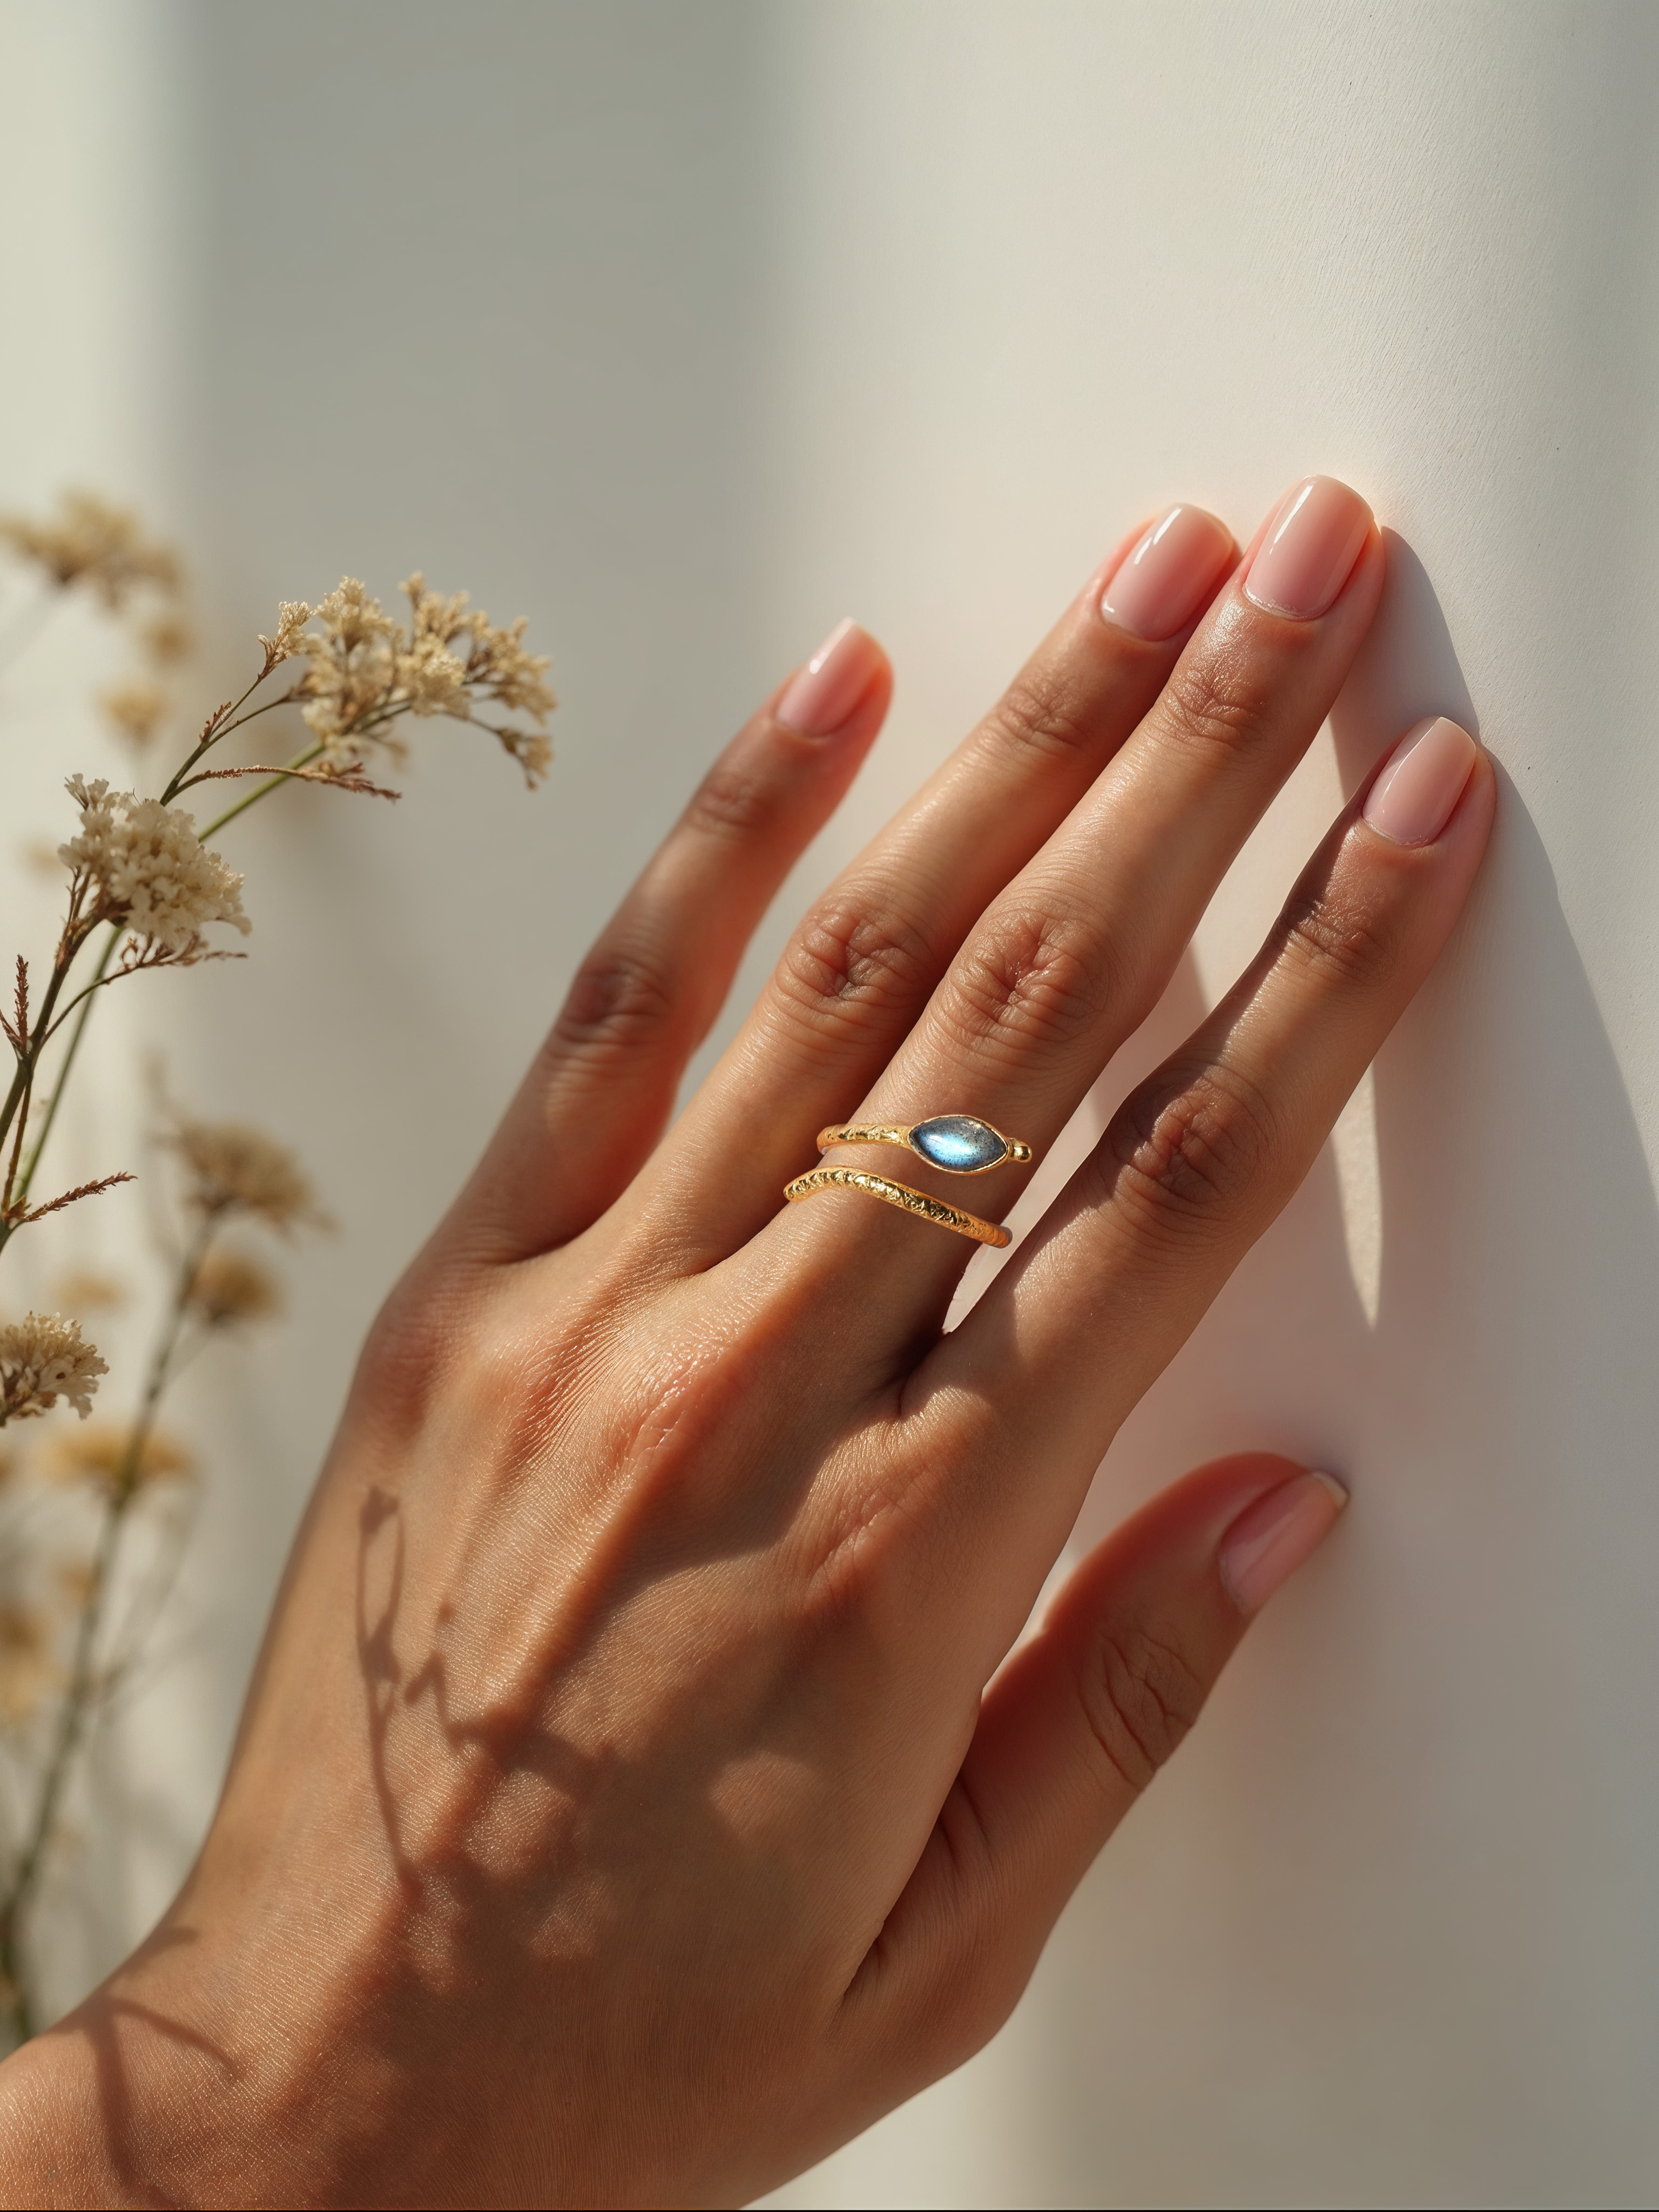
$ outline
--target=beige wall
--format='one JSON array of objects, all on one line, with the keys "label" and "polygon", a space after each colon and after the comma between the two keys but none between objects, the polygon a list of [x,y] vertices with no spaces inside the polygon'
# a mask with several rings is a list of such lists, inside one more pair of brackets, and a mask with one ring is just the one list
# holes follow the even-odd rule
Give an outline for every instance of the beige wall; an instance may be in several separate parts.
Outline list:
[{"label": "beige wall", "polygon": [[[1326,816],[1394,729],[1431,707],[1474,716],[1506,775],[1498,847],[1445,967],[1389,1047],[1331,1154],[1117,1444],[1087,1526],[1212,1449],[1276,1443],[1345,1473],[1357,1504],[1340,1539],[1252,1638],[1201,1730],[1085,1887],[1012,2027],[971,2067],[785,2195],[805,2203],[1554,2202],[1648,2197],[1659,2158],[1647,2082],[1659,1996],[1653,1698],[1659,1025],[1651,983],[1659,758],[1652,736],[1656,19],[1641,8],[726,7],[366,4],[9,8],[0,20],[36,82],[31,159],[72,152],[74,206],[29,205],[98,276],[78,292],[38,252],[27,280],[78,384],[21,347],[1,369],[21,488],[89,474],[144,493],[189,536],[216,638],[252,634],[280,596],[315,596],[348,567],[388,592],[411,565],[531,623],[557,661],[559,765],[535,799],[461,734],[434,732],[396,812],[301,795],[247,830],[252,963],[166,985],[179,1074],[204,1108],[255,1113],[307,1151],[344,1232],[294,1259],[295,1312],[280,1341],[202,1380],[193,1416],[222,1461],[184,1600],[187,1634],[106,1763],[144,1818],[122,1906],[137,1931],[208,1806],[263,1608],[368,1315],[471,1157],[589,933],[724,731],[846,611],[889,641],[901,678],[890,736],[799,878],[804,893],[939,754],[1121,528],[1167,494],[1208,501],[1245,533],[1286,479],[1322,467],[1361,483],[1401,543],[1382,623],[1333,725],[1217,901],[1170,1018],[1231,974]],[[123,1064],[112,1034],[104,1110],[119,1120]]]}]

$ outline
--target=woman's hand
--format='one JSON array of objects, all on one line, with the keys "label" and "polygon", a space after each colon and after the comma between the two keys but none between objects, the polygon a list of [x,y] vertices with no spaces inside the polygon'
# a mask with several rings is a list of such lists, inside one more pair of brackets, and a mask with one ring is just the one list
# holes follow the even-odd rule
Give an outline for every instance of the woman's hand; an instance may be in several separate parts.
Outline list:
[{"label": "woman's hand", "polygon": [[[1331,829],[1254,965],[1180,1053],[1124,1103],[1099,1146],[958,1328],[941,1326],[972,1243],[851,1188],[782,1204],[824,1124],[970,1113],[1044,1151],[1161,992],[1229,862],[1322,722],[1376,609],[1385,554],[1367,507],[1318,478],[1286,496],[1241,562],[1223,526],[1183,507],[1120,548],[952,759],[810,911],[735,1043],[666,1135],[676,1088],[760,915],[872,744],[890,690],[880,649],[848,625],[740,733],[600,940],[480,1168],[378,1321],[282,1590],[216,1822],[181,1898],[126,1967],[0,2073],[9,2203],[740,2203],[799,2169],[982,2045],[1008,2013],[1080,1874],[1188,1727],[1254,1610],[1328,1529],[1342,1497],[1330,1480],[1258,1454],[1216,1463],[1174,1485],[1079,1567],[1034,1638],[1007,1657],[1115,1431],[1315,1159],[1341,1105],[1437,954],[1469,889],[1493,816],[1493,772],[1467,735],[1437,723]],[[830,1156],[1000,1217],[1029,1171],[1008,1163],[969,1183],[870,1146]]]}]

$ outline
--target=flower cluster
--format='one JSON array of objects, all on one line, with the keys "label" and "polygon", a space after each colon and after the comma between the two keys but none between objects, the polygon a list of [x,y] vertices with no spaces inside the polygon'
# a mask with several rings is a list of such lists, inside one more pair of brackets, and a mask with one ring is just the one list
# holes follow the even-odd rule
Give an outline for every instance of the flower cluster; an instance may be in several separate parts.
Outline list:
[{"label": "flower cluster", "polygon": [[79,1322],[56,1316],[39,1316],[31,1312],[21,1321],[0,1328],[0,1423],[42,1415],[64,1397],[86,1419],[98,1379],[108,1370],[94,1346],[82,1341]]},{"label": "flower cluster", "polygon": [[234,1249],[220,1248],[206,1253],[191,1284],[187,1299],[191,1310],[207,1328],[226,1328],[272,1316],[282,1311],[282,1293],[276,1278],[253,1257]]},{"label": "flower cluster", "polygon": [[72,872],[78,896],[84,885],[90,899],[83,912],[88,922],[112,921],[130,928],[145,952],[185,965],[202,957],[207,947],[202,932],[206,925],[224,921],[246,935],[251,926],[240,902],[242,878],[199,842],[191,813],[126,793],[112,793],[104,780],[88,782],[79,776],[69,779],[67,787],[81,810],[81,834],[59,848],[58,858]]},{"label": "flower cluster", "polygon": [[[519,763],[532,786],[545,775],[552,753],[541,727],[557,702],[544,679],[550,660],[525,648],[523,617],[504,629],[470,605],[466,592],[447,595],[429,590],[418,572],[401,586],[411,606],[408,627],[398,624],[356,579],[348,577],[313,611],[301,603],[283,603],[276,636],[261,639],[270,666],[279,659],[303,653],[308,665],[292,694],[303,702],[302,714],[331,763],[346,770],[360,766],[370,744],[401,750],[389,726],[403,715],[477,720],[476,705],[487,701],[532,719],[535,730],[481,721]],[[306,628],[313,615],[320,628]]]},{"label": "flower cluster", "polygon": [[0,1602],[0,1717],[12,1726],[28,1717],[53,1675],[49,1626],[46,1615],[38,1608],[11,1602]]},{"label": "flower cluster", "polygon": [[184,1164],[190,1186],[189,1202],[201,1216],[216,1218],[234,1213],[258,1219],[271,1228],[286,1231],[304,1223],[320,1225],[325,1218],[318,1206],[312,1185],[290,1152],[261,1131],[247,1124],[198,1122],[179,1116],[167,1140]]},{"label": "flower cluster", "polygon": [[50,1472],[65,1483],[84,1481],[111,1492],[146,1487],[165,1480],[187,1478],[195,1473],[193,1456],[179,1443],[161,1431],[152,1431],[136,1442],[133,1431],[125,1424],[100,1421],[58,1437],[49,1458]]},{"label": "flower cluster", "polygon": [[102,694],[100,702],[117,733],[140,752],[151,744],[167,712],[169,703],[166,694],[156,684],[142,678],[129,678]]},{"label": "flower cluster", "polygon": [[58,520],[37,523],[19,516],[0,517],[0,539],[21,557],[40,565],[59,589],[85,582],[112,611],[118,611],[135,590],[143,586],[168,592],[177,589],[180,580],[178,557],[164,544],[147,539],[136,516],[88,493],[70,491],[63,496]]}]

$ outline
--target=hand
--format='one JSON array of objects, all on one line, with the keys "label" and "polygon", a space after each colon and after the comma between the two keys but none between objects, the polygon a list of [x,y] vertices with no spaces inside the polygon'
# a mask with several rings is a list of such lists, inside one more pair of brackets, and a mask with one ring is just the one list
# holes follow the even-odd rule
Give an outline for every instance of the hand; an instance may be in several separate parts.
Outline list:
[{"label": "hand", "polygon": [[[1223,526],[1186,507],[1120,547],[960,750],[808,914],[735,1043],[665,1136],[677,1085],[760,915],[873,741],[890,689],[880,649],[849,625],[736,738],[599,941],[481,1166],[376,1323],[276,1606],[219,1810],[197,1868],[155,1934],[85,2005],[0,2069],[0,2175],[9,2203],[741,2203],[804,2166],[976,2049],[1006,2015],[1082,1871],[1188,1728],[1253,1612],[1332,1525],[1339,1486],[1261,1454],[1214,1463],[1167,1490],[1077,1571],[1033,1638],[1006,1659],[1115,1431],[1314,1160],[1341,1105],[1437,954],[1475,875],[1495,805],[1491,763],[1454,725],[1434,723],[1334,825],[1250,970],[1181,1052],[1124,1104],[1097,1149],[958,1328],[941,1325],[972,1243],[852,1188],[782,1204],[823,1124],[969,1112],[1044,1151],[1161,992],[1228,863],[1322,722],[1375,613],[1385,553],[1363,501],[1321,478],[1283,501],[1242,562]],[[1006,1163],[969,1183],[873,1146],[830,1154],[984,1214],[1006,1212],[1028,1170]]]}]

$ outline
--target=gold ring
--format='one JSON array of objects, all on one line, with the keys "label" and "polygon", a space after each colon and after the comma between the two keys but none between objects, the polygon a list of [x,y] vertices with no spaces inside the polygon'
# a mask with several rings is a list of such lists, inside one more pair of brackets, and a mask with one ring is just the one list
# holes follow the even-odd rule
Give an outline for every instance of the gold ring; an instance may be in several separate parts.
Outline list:
[{"label": "gold ring", "polygon": [[[908,1125],[835,1124],[820,1131],[816,1140],[820,1152],[836,1146],[866,1143],[902,1146],[937,1169],[953,1174],[981,1174],[1007,1162],[1025,1163],[1033,1158],[1032,1148],[974,1116],[947,1114]],[[786,1187],[785,1197],[795,1203],[828,1188],[855,1188],[987,1246],[1000,1249],[1012,1242],[1008,1230],[907,1185],[861,1169],[822,1166],[797,1177]]]},{"label": "gold ring", "polygon": [[912,1125],[835,1125],[819,1131],[816,1141],[820,1152],[833,1146],[866,1143],[905,1146],[933,1166],[953,1174],[980,1174],[1008,1162],[1025,1164],[1034,1158],[1030,1145],[1009,1138],[984,1121],[965,1115],[937,1115]]},{"label": "gold ring", "polygon": [[1000,1249],[1012,1242],[1009,1231],[897,1182],[856,1168],[819,1167],[796,1178],[786,1187],[784,1196],[792,1202],[799,1201],[823,1189],[835,1186],[861,1190],[888,1203],[988,1246]]}]

